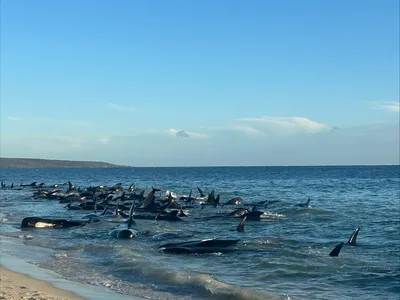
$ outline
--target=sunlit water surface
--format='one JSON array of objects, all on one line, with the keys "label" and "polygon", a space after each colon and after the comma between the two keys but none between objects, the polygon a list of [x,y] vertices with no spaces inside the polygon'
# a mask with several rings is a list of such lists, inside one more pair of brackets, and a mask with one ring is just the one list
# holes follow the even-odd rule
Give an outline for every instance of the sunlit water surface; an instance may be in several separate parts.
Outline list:
[{"label": "sunlit water surface", "polygon": [[[359,166],[355,167],[255,167],[185,168],[82,169],[1,169],[1,178],[8,185],[14,182],[16,188],[0,190],[0,233],[8,242],[2,244],[2,251],[30,261],[43,268],[50,269],[73,281],[108,287],[123,294],[163,299],[398,299],[400,292],[400,206],[400,177],[399,166]],[[70,229],[35,229],[20,231],[20,222],[26,216],[49,216],[78,219],[88,211],[69,211],[56,200],[32,199],[33,190],[28,188],[17,190],[20,183],[43,182],[47,184],[64,183],[69,180],[82,188],[92,185],[113,185],[121,181],[126,188],[133,182],[139,188],[146,188],[146,195],[151,186],[187,195],[191,188],[195,193],[197,185],[208,192],[214,189],[223,202],[238,196],[243,197],[243,204],[266,200],[280,200],[265,208],[258,207],[265,212],[262,221],[247,221],[244,234],[235,231],[240,219],[226,218],[207,219],[210,216],[228,214],[234,207],[211,207],[192,209],[189,216],[182,222],[136,220],[138,228],[151,231],[149,235],[130,240],[119,240],[109,236],[108,232],[119,224],[120,220],[110,220]],[[240,239],[233,252],[221,254],[176,255],[161,253],[158,248],[163,243],[215,237]],[[356,247],[345,245],[338,257],[330,257],[329,253],[339,242],[345,242],[356,227],[361,228]],[[304,202],[311,196],[310,208],[300,208],[295,205]],[[32,235],[32,239],[24,240],[21,248],[21,235]]]}]

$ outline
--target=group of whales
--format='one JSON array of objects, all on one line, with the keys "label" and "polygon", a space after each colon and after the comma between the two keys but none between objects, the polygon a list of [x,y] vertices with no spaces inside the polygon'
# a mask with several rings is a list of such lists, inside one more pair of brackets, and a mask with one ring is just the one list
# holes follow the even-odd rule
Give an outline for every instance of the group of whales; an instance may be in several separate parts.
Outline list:
[{"label": "group of whales", "polygon": [[[32,228],[67,228],[77,226],[83,226],[89,223],[95,223],[101,221],[104,217],[117,216],[127,219],[117,227],[109,232],[110,236],[122,239],[130,239],[140,235],[147,235],[149,231],[138,231],[135,219],[140,219],[174,221],[182,221],[187,215],[189,210],[199,207],[212,206],[212,207],[229,205],[234,206],[241,204],[242,198],[236,197],[224,203],[220,203],[220,195],[215,196],[214,190],[207,195],[197,186],[199,196],[192,196],[192,191],[178,198],[174,192],[166,191],[165,197],[155,194],[161,190],[152,187],[150,192],[144,197],[145,190],[138,191],[133,183],[126,191],[120,182],[112,186],[90,186],[82,190],[69,182],[65,193],[60,188],[66,184],[58,184],[47,186],[43,183],[34,182],[30,184],[21,184],[20,187],[34,189],[33,198],[38,199],[50,199],[57,200],[61,203],[66,204],[65,208],[69,210],[93,210],[94,212],[84,216],[80,219],[75,220],[38,217],[25,217],[21,223],[21,229]],[[186,242],[164,244],[159,247],[162,252],[180,254],[185,253],[197,253],[228,252],[234,250],[228,246],[234,245],[241,239],[227,239],[211,238],[213,239],[197,240]],[[243,232],[247,220],[260,220],[264,212],[257,209],[257,206],[266,206],[279,201],[265,201],[248,204],[249,208],[243,207],[231,211],[228,215],[214,216],[215,218],[226,217],[241,218],[240,222],[236,229],[239,232]],[[355,246],[360,227],[354,230],[346,244]],[[338,256],[345,242],[341,242],[328,254],[333,257]],[[310,197],[306,202],[295,205],[302,208],[309,208]],[[1,187],[8,188],[2,180]],[[14,188],[13,183],[9,188]]]}]

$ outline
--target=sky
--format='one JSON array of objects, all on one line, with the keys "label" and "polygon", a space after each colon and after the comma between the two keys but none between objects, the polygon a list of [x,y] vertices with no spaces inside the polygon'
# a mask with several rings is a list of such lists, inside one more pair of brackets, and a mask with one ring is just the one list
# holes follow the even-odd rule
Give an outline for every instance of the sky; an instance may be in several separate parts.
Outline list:
[{"label": "sky", "polygon": [[1,0],[1,58],[0,153],[2,157],[15,157],[102,161],[134,166],[323,165],[399,164],[399,0],[322,1],[318,0],[246,1],[223,0],[179,1],[46,0],[26,1]]}]

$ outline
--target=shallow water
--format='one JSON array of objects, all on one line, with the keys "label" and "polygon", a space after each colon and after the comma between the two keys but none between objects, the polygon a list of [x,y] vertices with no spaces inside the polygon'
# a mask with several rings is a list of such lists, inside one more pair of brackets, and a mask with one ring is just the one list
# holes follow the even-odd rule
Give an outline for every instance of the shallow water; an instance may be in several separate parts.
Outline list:
[{"label": "shallow water", "polygon": [[[25,247],[7,242],[7,253],[28,259],[41,267],[53,270],[70,280],[106,287],[124,294],[148,297],[152,299],[304,299],[360,298],[365,299],[397,299],[400,292],[400,208],[400,166],[354,167],[255,167],[91,169],[1,169],[1,177],[8,185],[14,182],[17,188],[20,182],[28,183],[35,181],[51,184],[64,183],[69,180],[78,186],[122,183],[127,188],[133,181],[138,188],[147,188],[146,195],[151,186],[184,194],[199,186],[208,193],[214,188],[223,203],[236,196],[243,196],[243,204],[266,200],[280,200],[266,208],[258,207],[266,212],[261,221],[247,221],[244,234],[235,231],[240,219],[226,218],[207,219],[211,216],[228,214],[234,207],[192,209],[188,218],[181,222],[136,220],[139,230],[150,230],[149,236],[140,236],[132,240],[118,240],[109,236],[108,232],[117,226],[121,220],[110,220],[70,229],[34,229],[20,231],[21,219],[28,216],[51,216],[78,219],[88,211],[69,211],[56,200],[32,200],[33,190],[28,188],[0,190],[0,230],[2,235],[20,239],[22,235],[32,235],[32,239],[22,241]],[[162,243],[214,237],[241,239],[234,252],[222,254],[176,255],[162,253],[157,249]],[[356,247],[344,245],[339,256],[332,258],[328,254],[338,243],[346,241],[356,227],[361,227]],[[300,208],[295,205],[304,202],[311,196],[311,208]]]}]

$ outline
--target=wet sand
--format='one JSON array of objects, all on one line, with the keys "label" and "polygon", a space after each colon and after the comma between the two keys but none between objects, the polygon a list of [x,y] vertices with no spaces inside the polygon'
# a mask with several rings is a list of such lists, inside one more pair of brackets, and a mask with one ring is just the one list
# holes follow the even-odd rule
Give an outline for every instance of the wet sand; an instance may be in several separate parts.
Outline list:
[{"label": "wet sand", "polygon": [[0,266],[0,299],[11,300],[23,299],[32,300],[77,300],[83,300],[84,298],[78,296],[72,292],[56,288],[49,283],[39,280],[33,279],[23,274],[11,271]]}]

